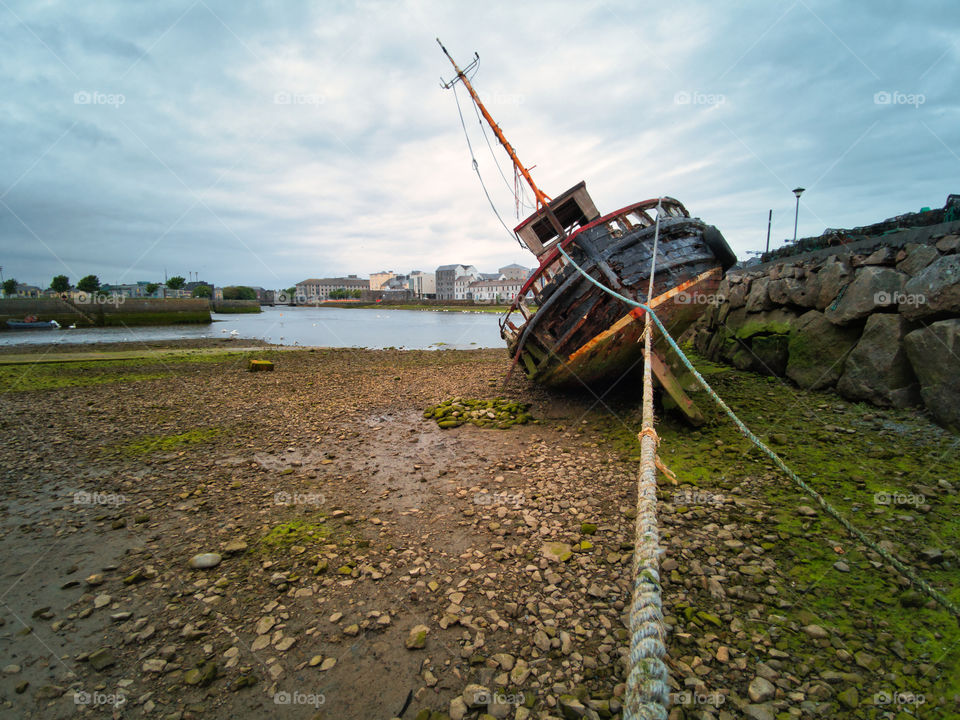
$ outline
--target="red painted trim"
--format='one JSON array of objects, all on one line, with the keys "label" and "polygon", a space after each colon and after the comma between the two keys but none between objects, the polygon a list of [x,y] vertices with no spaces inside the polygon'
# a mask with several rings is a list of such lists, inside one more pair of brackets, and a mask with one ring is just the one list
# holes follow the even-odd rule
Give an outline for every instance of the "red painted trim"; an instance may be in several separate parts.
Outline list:
[{"label": "red painted trim", "polygon": [[[616,217],[638,209],[647,210],[656,208],[657,204],[664,200],[674,203],[685,211],[689,218],[689,214],[683,204],[672,198],[665,197],[645,200],[614,211],[597,219],[578,229],[559,244],[565,248],[583,231],[609,221]],[[559,251],[556,245],[541,257],[539,268],[534,272],[521,289],[518,298],[526,295],[535,282],[542,274],[546,267],[553,263],[559,255]],[[515,232],[528,223],[528,221],[538,213],[535,213],[515,228]]]}]

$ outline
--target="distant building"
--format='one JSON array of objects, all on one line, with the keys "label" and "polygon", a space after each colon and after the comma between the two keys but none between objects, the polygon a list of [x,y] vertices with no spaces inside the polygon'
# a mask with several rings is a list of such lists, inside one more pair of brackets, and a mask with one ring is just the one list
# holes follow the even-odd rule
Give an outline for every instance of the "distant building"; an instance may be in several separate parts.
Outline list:
[{"label": "distant building", "polygon": [[410,272],[408,285],[414,297],[421,298],[436,298],[436,273],[427,273],[417,270]]},{"label": "distant building", "polygon": [[22,283],[18,283],[16,289],[14,296],[16,297],[33,298],[39,298],[43,292],[42,289],[37,286]]},{"label": "distant building", "polygon": [[397,276],[393,271],[381,271],[383,272],[372,273],[370,274],[369,285],[370,290],[374,291],[383,289],[389,280]]},{"label": "distant building", "polygon": [[525,280],[517,279],[502,279],[500,280],[475,280],[469,284],[466,291],[468,298],[476,302],[503,303],[512,303],[522,288]]},{"label": "distant building", "polygon": [[476,279],[478,280],[491,281],[504,279],[504,276],[499,272],[497,273],[478,273]]},{"label": "distant building", "polygon": [[214,284],[206,281],[201,281],[197,280],[186,283],[182,289],[189,292],[192,296],[193,292],[197,287],[202,286],[208,286],[211,290],[211,297],[213,296]]},{"label": "distant building", "polygon": [[380,289],[385,291],[388,290],[392,291],[409,290],[409,275],[395,275],[386,281]]},{"label": "distant building", "polygon": [[332,278],[313,278],[302,281],[296,284],[296,299],[297,303],[320,302],[328,300],[331,292],[335,290],[351,290],[370,291],[370,280],[358,278],[355,274],[346,277]]},{"label": "distant building", "polygon": [[474,278],[478,275],[478,271],[473,265],[453,264],[438,267],[435,273],[436,283],[436,297],[440,300],[451,300],[456,299],[456,282],[457,278],[467,276],[473,276]]},{"label": "distant building", "polygon": [[506,279],[517,279],[525,281],[530,276],[531,272],[529,269],[518,264],[511,264],[500,268],[498,273]]},{"label": "distant building", "polygon": [[130,298],[141,297],[147,297],[146,288],[148,281],[139,281],[135,283],[105,284],[100,285],[100,292],[110,296]]}]

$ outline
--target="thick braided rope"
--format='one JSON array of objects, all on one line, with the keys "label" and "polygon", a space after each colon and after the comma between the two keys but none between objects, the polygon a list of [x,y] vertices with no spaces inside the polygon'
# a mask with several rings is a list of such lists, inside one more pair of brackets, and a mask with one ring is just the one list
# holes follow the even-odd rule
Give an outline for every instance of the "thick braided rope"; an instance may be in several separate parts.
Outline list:
[{"label": "thick braided rope", "polygon": [[660,332],[686,367],[715,402],[735,424],[743,435],[772,460],[777,467],[796,485],[804,492],[815,500],[822,509],[833,518],[853,536],[884,559],[887,563],[909,579],[914,586],[922,591],[955,616],[960,619],[960,606],[932,587],[911,568],[884,549],[846,519],[815,490],[794,473],[790,468],[745,425],[709,385],[696,369],[667,331],[652,309],[645,305],[628,298],[605,286],[587,273],[558,245],[559,252],[588,280],[602,290],[630,305],[642,309],[653,320]]},{"label": "thick braided rope", "polygon": [[[641,457],[638,482],[636,530],[633,562],[634,584],[630,614],[630,671],[628,675],[624,711],[625,720],[666,720],[669,701],[668,671],[663,660],[666,654],[665,635],[659,573],[660,544],[656,512],[657,504],[656,462],[659,439],[654,429],[652,366],[652,324],[648,316],[644,330],[643,416],[640,435]],[[651,262],[648,296],[652,291],[655,271],[660,215],[658,211]]]}]

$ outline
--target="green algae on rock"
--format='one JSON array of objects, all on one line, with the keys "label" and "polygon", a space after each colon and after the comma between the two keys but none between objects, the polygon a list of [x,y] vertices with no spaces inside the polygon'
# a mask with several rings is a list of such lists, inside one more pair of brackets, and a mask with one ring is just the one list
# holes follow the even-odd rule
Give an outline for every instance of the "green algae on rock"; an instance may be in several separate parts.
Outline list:
[{"label": "green algae on rock", "polygon": [[425,419],[435,419],[439,427],[444,429],[456,427],[468,423],[483,427],[492,427],[500,429],[506,429],[516,424],[525,424],[533,420],[528,411],[529,403],[506,400],[502,398],[485,399],[471,399],[459,397],[444,401],[425,410],[423,415]]}]

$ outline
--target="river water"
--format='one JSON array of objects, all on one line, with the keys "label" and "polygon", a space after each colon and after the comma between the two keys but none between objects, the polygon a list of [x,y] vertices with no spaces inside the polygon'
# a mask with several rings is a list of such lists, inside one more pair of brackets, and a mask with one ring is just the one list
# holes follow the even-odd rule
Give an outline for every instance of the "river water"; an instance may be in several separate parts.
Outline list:
[{"label": "river water", "polygon": [[503,347],[496,313],[395,310],[377,309],[264,307],[260,314],[212,314],[214,323],[148,327],[122,327],[45,330],[0,330],[0,345],[19,345],[49,343],[78,344],[100,342],[127,342],[228,337],[264,340],[274,344],[331,347],[362,347],[376,349],[391,347],[411,349],[469,349]]}]

